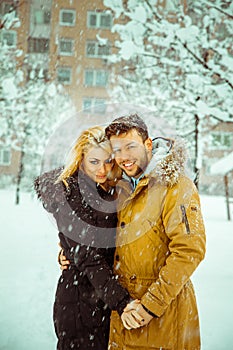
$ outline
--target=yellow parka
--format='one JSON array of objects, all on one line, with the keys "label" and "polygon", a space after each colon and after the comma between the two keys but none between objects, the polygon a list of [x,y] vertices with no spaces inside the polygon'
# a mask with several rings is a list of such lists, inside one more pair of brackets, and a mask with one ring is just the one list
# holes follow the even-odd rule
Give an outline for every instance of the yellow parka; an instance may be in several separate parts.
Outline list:
[{"label": "yellow parka", "polygon": [[184,160],[183,145],[177,142],[167,156],[157,161],[156,156],[153,157],[146,171],[144,178],[140,180],[134,192],[130,189],[129,182],[122,180],[120,186],[120,193],[121,207],[119,211],[119,225],[117,233],[114,269],[121,283],[129,292],[132,298],[141,300],[142,304],[151,312],[156,315],[147,326],[131,330],[125,329],[117,312],[112,311],[109,346],[110,350],[142,349],[179,350],[200,350],[200,342],[199,321],[194,290],[190,278],[193,273],[205,255],[205,231],[201,213],[199,195],[192,181],[184,175]]}]

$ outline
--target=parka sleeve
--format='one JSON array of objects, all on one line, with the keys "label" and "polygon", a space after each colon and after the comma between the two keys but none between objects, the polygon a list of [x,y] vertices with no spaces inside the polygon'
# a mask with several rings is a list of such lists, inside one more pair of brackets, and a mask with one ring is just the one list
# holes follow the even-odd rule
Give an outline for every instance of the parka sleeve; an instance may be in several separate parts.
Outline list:
[{"label": "parka sleeve", "polygon": [[78,271],[83,272],[87,277],[94,288],[96,293],[101,300],[112,310],[117,310],[120,316],[123,310],[130,300],[130,296],[127,290],[121,286],[116,277],[113,273],[112,269],[107,261],[106,256],[106,250],[103,248],[96,248],[78,244],[66,238],[73,246],[70,250],[70,256],[74,263]]},{"label": "parka sleeve", "polygon": [[164,266],[160,270],[158,279],[151,285],[141,299],[142,304],[155,315],[160,316],[163,314],[168,306],[176,297],[187,282],[199,264],[204,259],[205,253],[205,230],[201,212],[199,195],[195,186],[190,179],[183,177],[178,184],[168,189],[165,200],[162,215],[162,225],[169,240],[169,253]]}]

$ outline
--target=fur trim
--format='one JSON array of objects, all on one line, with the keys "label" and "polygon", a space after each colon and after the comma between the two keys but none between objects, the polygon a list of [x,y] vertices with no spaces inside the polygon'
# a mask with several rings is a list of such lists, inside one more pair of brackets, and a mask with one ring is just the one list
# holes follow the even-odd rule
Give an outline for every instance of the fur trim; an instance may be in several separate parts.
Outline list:
[{"label": "fur trim", "polygon": [[147,168],[146,173],[151,177],[156,178],[157,181],[162,184],[171,187],[178,182],[179,177],[185,174],[185,166],[187,158],[187,152],[185,144],[183,140],[179,139],[180,140],[175,140],[171,149],[167,154],[166,148],[156,149],[154,152],[154,154]]},{"label": "fur trim", "polygon": [[65,203],[66,199],[67,192],[65,189],[65,187],[62,182],[56,183],[55,183],[62,170],[62,168],[58,168],[51,171],[45,173],[35,179],[34,184],[34,188],[36,192],[39,199],[41,199],[44,206],[48,211],[52,211],[56,206],[56,203],[61,203],[59,204]]}]

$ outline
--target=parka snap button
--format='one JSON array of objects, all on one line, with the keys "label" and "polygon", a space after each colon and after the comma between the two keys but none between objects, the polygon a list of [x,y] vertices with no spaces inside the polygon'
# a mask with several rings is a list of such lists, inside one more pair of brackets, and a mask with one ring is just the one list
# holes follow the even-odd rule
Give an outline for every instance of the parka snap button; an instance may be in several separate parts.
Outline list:
[{"label": "parka snap button", "polygon": [[125,222],[121,222],[120,224],[121,228],[124,228],[125,226]]},{"label": "parka snap button", "polygon": [[134,273],[131,277],[130,275],[130,280],[132,281],[136,279],[136,275]]}]

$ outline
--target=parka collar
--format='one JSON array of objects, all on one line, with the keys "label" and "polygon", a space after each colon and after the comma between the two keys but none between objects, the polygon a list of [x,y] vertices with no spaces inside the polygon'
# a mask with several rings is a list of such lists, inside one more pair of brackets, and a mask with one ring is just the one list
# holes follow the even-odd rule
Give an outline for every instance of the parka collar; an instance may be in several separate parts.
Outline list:
[{"label": "parka collar", "polygon": [[152,158],[145,171],[145,175],[152,178],[155,178],[158,183],[171,187],[177,183],[180,176],[185,174],[185,166],[187,158],[187,152],[185,144],[181,138],[176,140],[171,140],[172,143],[161,145],[157,147],[156,143],[153,143],[153,154]]}]

